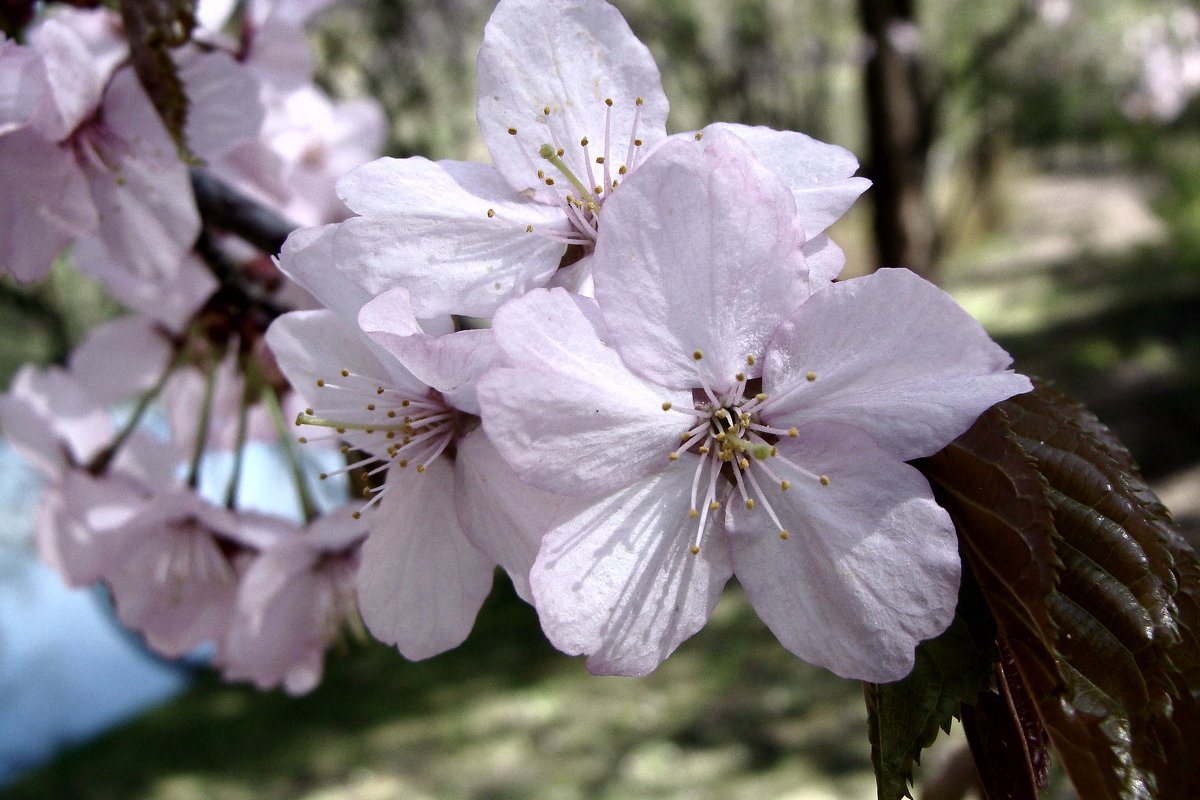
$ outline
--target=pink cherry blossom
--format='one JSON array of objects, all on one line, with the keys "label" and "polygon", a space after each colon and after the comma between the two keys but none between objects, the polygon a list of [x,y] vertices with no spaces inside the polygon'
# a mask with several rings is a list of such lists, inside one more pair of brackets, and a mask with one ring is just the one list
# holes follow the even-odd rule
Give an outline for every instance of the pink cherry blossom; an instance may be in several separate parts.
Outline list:
[{"label": "pink cherry blossom", "polygon": [[[481,134],[496,167],[452,161],[433,162],[420,158],[378,160],[349,174],[338,185],[343,200],[357,215],[339,229],[335,249],[339,269],[373,295],[396,286],[410,289],[418,317],[449,313],[488,316],[505,300],[542,285],[586,287],[589,257],[596,243],[603,207],[653,148],[665,141],[668,105],[653,58],[615,8],[601,0],[571,0],[549,4],[527,0],[501,0],[488,23],[477,61],[477,113]],[[793,188],[813,255],[821,254],[824,274],[836,275],[844,261],[839,250],[820,234],[870,183],[854,176],[858,162],[846,151],[796,133],[733,125],[724,127],[745,140]],[[560,266],[571,266],[570,273],[555,277]]]},{"label": "pink cherry blossom", "polygon": [[744,141],[724,130],[698,141],[674,140],[661,146],[608,202],[595,253],[595,302],[556,290],[533,292],[500,308],[493,327],[508,364],[486,372],[478,388],[485,429],[520,478],[541,489],[591,499],[585,509],[562,514],[545,536],[530,578],[535,602],[549,639],[566,652],[589,654],[588,668],[600,673],[645,674],[705,623],[729,575],[736,574],[758,612],[789,650],[840,675],[879,682],[899,679],[912,668],[915,643],[942,632],[954,614],[960,568],[953,526],[919,473],[903,461],[940,450],[995,402],[1030,388],[1028,380],[1005,369],[1011,361],[948,296],[904,269],[819,287],[810,283],[793,194],[777,175],[757,162]]}]

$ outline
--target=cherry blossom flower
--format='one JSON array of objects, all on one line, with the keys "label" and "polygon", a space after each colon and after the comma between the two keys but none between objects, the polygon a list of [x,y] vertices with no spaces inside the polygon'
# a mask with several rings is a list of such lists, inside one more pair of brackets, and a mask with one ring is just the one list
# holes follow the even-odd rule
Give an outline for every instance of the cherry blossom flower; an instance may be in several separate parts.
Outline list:
[{"label": "cherry blossom flower", "polygon": [[1011,360],[949,296],[905,270],[889,270],[813,290],[803,254],[805,242],[790,189],[729,131],[717,131],[700,142],[677,140],[661,146],[609,201],[595,254],[596,300],[571,296],[559,289],[535,291],[500,308],[493,324],[507,363],[484,374],[478,389],[486,431],[520,478],[541,489],[591,500],[559,516],[544,538],[529,581],[545,632],[559,649],[587,655],[595,673],[646,674],[705,623],[728,577],[736,573],[757,612],[789,651],[844,676],[879,682],[898,679],[912,669],[915,643],[940,633],[954,616],[960,567],[953,527],[921,474],[903,461],[937,452],[997,401],[1031,388],[1028,380],[1005,369]]},{"label": "cherry blossom flower", "polygon": [[[488,23],[477,61],[477,113],[481,135],[496,167],[453,161],[432,162],[423,158],[381,159],[350,173],[338,185],[343,201],[360,216],[347,220],[338,232],[335,253],[341,272],[373,295],[397,286],[409,288],[418,317],[449,313],[488,316],[505,300],[537,287],[558,283],[572,287],[586,286],[588,257],[595,245],[603,207],[653,148],[665,141],[668,105],[653,58],[616,9],[601,0],[567,0],[548,4],[531,0],[501,0]],[[724,127],[745,140],[794,189],[813,253],[821,251],[830,271],[841,270],[841,251],[819,235],[870,184],[852,176],[858,165],[852,154],[797,133],[732,125]],[[556,277],[559,268],[573,265],[570,272]]]},{"label": "cherry blossom flower", "polygon": [[220,662],[226,680],[250,680],[263,689],[282,684],[291,695],[307,693],[321,681],[325,651],[347,622],[355,618],[355,580],[359,546],[365,534],[366,523],[347,514],[328,514],[317,518],[312,524],[303,528],[278,518],[243,515],[243,525],[256,527],[254,538],[262,541],[262,551],[251,560],[240,578],[234,615],[223,644]]}]

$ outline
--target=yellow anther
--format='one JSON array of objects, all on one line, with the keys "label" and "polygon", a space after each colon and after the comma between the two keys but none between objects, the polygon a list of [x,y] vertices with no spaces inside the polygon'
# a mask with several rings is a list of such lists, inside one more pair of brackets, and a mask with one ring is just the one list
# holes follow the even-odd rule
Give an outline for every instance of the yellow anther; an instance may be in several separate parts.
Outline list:
[{"label": "yellow anther", "polygon": [[552,186],[556,183],[555,182],[553,178],[546,178],[544,182],[548,186]]},{"label": "yellow anther", "polygon": [[794,438],[798,436],[798,430],[795,426],[788,429],[788,437]]},{"label": "yellow anther", "polygon": [[348,445],[344,445],[340,448],[340,452],[344,455],[348,453],[350,449]]},{"label": "yellow anther", "polygon": [[691,508],[688,513],[690,518],[698,518],[699,514],[698,510],[694,508]]},{"label": "yellow anther", "polygon": [[710,453],[711,449],[707,446],[702,446],[698,449],[699,455],[706,455]]},{"label": "yellow anther", "polygon": [[672,407],[672,403],[670,402],[663,402],[661,406],[663,411],[669,411]]},{"label": "yellow anther", "polygon": [[679,452],[671,452],[669,455],[669,460],[673,462],[679,460]]},{"label": "yellow anther", "polygon": [[643,97],[639,96],[638,96],[635,101],[636,106],[641,106],[645,103]]},{"label": "yellow anther", "polygon": [[619,183],[615,178],[612,182],[611,187],[614,190],[618,187]]},{"label": "yellow anther", "polygon": [[393,431],[388,431],[385,436],[386,439],[390,440],[395,438],[395,432]]},{"label": "yellow anther", "polygon": [[301,444],[305,444],[309,443],[307,437],[298,437],[297,441]]},{"label": "yellow anther", "polygon": [[639,138],[635,138],[634,143],[635,147],[639,147],[643,145],[643,140]]},{"label": "yellow anther", "polygon": [[789,538],[790,534],[786,529],[780,531],[779,536],[780,539],[785,541]]},{"label": "yellow anther", "polygon": [[623,164],[618,170],[618,174],[623,176],[623,175],[627,174],[627,167]]},{"label": "yellow anther", "polygon": [[681,442],[685,443],[690,440],[691,436],[691,432],[685,431],[680,434],[680,438]]},{"label": "yellow anther", "polygon": [[773,445],[770,449],[769,453],[771,457],[776,457],[778,454],[778,448],[774,446]]},{"label": "yellow anther", "polygon": [[817,374],[812,371],[808,371],[805,376],[808,382],[814,382],[817,378]]},{"label": "yellow anther", "polygon": [[767,400],[768,396],[766,393],[758,393],[754,398],[760,402],[763,402]]},{"label": "yellow anther", "polygon": [[314,409],[310,407],[309,407],[305,409],[305,414],[306,414],[310,416],[314,415],[315,413]]},{"label": "yellow anther", "polygon": [[693,545],[690,549],[691,555],[698,555],[700,551],[700,547],[697,545]]},{"label": "yellow anther", "polygon": [[348,369],[343,368],[340,372],[343,378],[344,377],[349,377],[349,373],[350,374]]},{"label": "yellow anther", "polygon": [[709,507],[708,505],[709,510],[714,511],[719,510],[720,506],[719,502],[714,500],[710,502]]},{"label": "yellow anther", "polygon": [[376,405],[373,403],[369,403],[366,407],[367,411],[373,411],[376,409]]},{"label": "yellow anther", "polygon": [[818,478],[822,486],[830,486],[830,480],[827,475],[822,475]]},{"label": "yellow anther", "polygon": [[377,395],[382,395],[385,391],[383,387],[377,387],[376,392]]},{"label": "yellow anther", "polygon": [[371,493],[370,487],[365,487],[361,490],[360,495],[364,498],[369,498]]},{"label": "yellow anther", "polygon": [[345,434],[346,430],[347,429],[343,427],[339,427],[335,429],[338,434]]},{"label": "yellow anther", "polygon": [[745,501],[745,506],[747,510],[753,510],[755,506],[755,501],[751,498],[747,498]]},{"label": "yellow anther", "polygon": [[595,163],[601,165],[605,164],[603,156],[600,156],[595,159]]},{"label": "yellow anther", "polygon": [[694,360],[698,361],[703,358],[703,354],[701,350],[697,350],[693,352],[692,356]]},{"label": "yellow anther", "polygon": [[703,133],[701,132],[697,132],[694,137],[696,141],[700,141],[703,137]]},{"label": "yellow anther", "polygon": [[323,472],[318,474],[319,480],[327,480],[328,478],[328,474]]},{"label": "yellow anther", "polygon": [[526,232],[528,233],[532,233],[534,229],[532,224],[530,224],[526,226]]},{"label": "yellow anther", "polygon": [[580,145],[583,147],[587,147],[589,143],[589,141],[587,137],[583,137],[580,141]]},{"label": "yellow anther", "polygon": [[518,132],[516,128],[514,127],[508,127],[507,132],[511,135],[515,136]]},{"label": "yellow anther", "polygon": [[746,380],[745,374],[740,372],[735,374],[735,380],[740,382]]},{"label": "yellow anther", "polygon": [[398,462],[398,466],[401,468],[406,468],[410,462],[406,459],[402,459]]},{"label": "yellow anther", "polygon": [[324,387],[326,382],[322,379],[317,379],[316,382],[317,387]]},{"label": "yellow anther", "polygon": [[603,190],[603,186],[597,185],[593,187],[592,192],[597,195],[602,194]]},{"label": "yellow anther", "polygon": [[605,101],[606,106],[607,106],[611,107],[613,104],[613,100],[610,98],[606,98]]},{"label": "yellow anther", "polygon": [[425,465],[423,464],[418,464],[416,467],[416,471],[419,473],[423,474],[425,471]]},{"label": "yellow anther", "polygon": [[362,518],[361,517],[361,512],[357,511],[353,511],[351,515],[353,519],[357,520]]},{"label": "yellow anther", "polygon": [[756,357],[753,355],[748,355],[746,361],[748,365],[752,366],[756,364]]},{"label": "yellow anther", "polygon": [[791,482],[785,479],[781,481],[780,486],[782,491],[786,491],[791,487]]},{"label": "yellow anther", "polygon": [[538,170],[536,174],[536,175],[538,179],[542,179],[546,178],[544,170]]},{"label": "yellow anther", "polygon": [[547,116],[550,115],[551,111],[550,107],[546,106],[543,109],[543,114]]},{"label": "yellow anther", "polygon": [[494,218],[496,213],[494,209],[493,208],[489,208],[488,210],[487,208],[487,217],[490,218]]},{"label": "yellow anther", "polygon": [[401,402],[401,407],[402,407],[406,408],[410,406],[410,402],[407,398]]},{"label": "yellow anther", "polygon": [[738,466],[743,470],[747,469],[749,465],[749,460],[743,457],[738,462]]},{"label": "yellow anther", "polygon": [[560,159],[565,153],[565,149],[561,147],[556,149],[556,154]]}]

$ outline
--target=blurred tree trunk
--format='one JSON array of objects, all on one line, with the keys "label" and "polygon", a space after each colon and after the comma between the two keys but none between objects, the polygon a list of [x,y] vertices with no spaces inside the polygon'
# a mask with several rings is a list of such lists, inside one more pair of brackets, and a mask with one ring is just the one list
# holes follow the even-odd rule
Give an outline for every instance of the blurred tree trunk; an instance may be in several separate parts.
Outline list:
[{"label": "blurred tree trunk", "polygon": [[875,183],[869,195],[873,202],[876,255],[878,266],[903,266],[932,279],[935,233],[933,215],[925,193],[926,166],[932,139],[933,102],[921,83],[920,46],[915,19],[914,0],[859,0],[860,22],[870,48],[865,71],[865,97],[869,131],[868,176]]}]

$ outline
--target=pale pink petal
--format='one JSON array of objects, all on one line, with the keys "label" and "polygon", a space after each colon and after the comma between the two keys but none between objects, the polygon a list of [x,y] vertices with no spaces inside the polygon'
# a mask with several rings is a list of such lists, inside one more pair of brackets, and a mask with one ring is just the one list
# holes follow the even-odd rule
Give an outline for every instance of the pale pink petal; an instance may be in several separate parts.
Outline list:
[{"label": "pale pink petal", "polygon": [[185,129],[185,139],[192,152],[206,161],[217,160],[240,143],[257,136],[266,113],[259,99],[259,86],[252,73],[229,55],[218,51],[207,52],[193,51],[180,65],[179,72],[188,100],[188,110]]},{"label": "pale pink petal", "polygon": [[512,366],[492,369],[481,378],[478,390],[485,428],[498,449],[524,481],[545,490],[578,496],[594,496],[612,491],[667,466],[667,454],[680,443],[680,434],[690,424],[676,413],[664,411],[663,404],[691,407],[691,392],[664,389],[633,374],[604,340],[609,338],[599,321],[594,301],[574,297],[561,289],[535,291],[503,306],[494,319],[495,336]]},{"label": "pale pink petal", "polygon": [[616,493],[598,500],[547,533],[529,579],[543,630],[556,647],[570,654],[588,654],[587,668],[595,674],[644,675],[655,669],[665,658],[706,623],[732,571],[727,546],[714,515],[709,515],[698,555],[691,551],[698,539],[697,522],[688,515],[691,472],[673,468],[637,482]]},{"label": "pale pink petal", "polygon": [[79,382],[61,368],[53,367],[40,371],[26,364],[16,375],[0,406],[0,418],[4,423],[6,436],[18,451],[49,476],[56,476],[68,463],[65,458],[76,464],[85,464],[113,439],[114,431],[108,414]]},{"label": "pale pink petal", "polygon": [[[790,533],[785,541],[761,503],[752,511],[737,503],[730,504],[727,519],[734,569],[757,613],[787,649],[803,659],[844,677],[875,682],[897,681],[913,669],[915,644],[942,632],[954,618],[961,569],[954,528],[947,513],[935,503],[925,477],[873,443],[868,435],[848,425],[816,424],[802,427],[796,439],[786,438],[779,443],[780,459],[771,459],[771,468],[792,484],[786,492],[772,485],[765,497]],[[809,472],[781,463],[785,458]],[[814,477],[827,476],[828,486]]]},{"label": "pale pink petal", "polygon": [[764,390],[770,397],[761,415],[774,426],[787,427],[820,420],[845,422],[863,429],[897,458],[905,460],[932,454],[966,430],[983,411],[999,401],[1032,388],[1027,378],[1007,370],[1012,358],[989,338],[981,326],[943,291],[909,271],[888,269],[833,285],[813,295],[779,329],[769,348],[764,369]]},{"label": "pale pink petal", "polygon": [[493,331],[484,329],[458,331],[439,336],[427,335],[413,315],[411,299],[407,290],[399,287],[379,295],[361,309],[358,320],[361,328],[378,345],[389,352],[420,381],[442,393],[446,400],[459,409],[475,415],[480,414],[476,390],[478,378],[496,359],[499,353]]},{"label": "pale pink petal", "polygon": [[458,516],[466,535],[471,542],[508,573],[519,596],[531,603],[529,575],[544,534],[552,527],[554,520],[573,516],[590,502],[549,493],[523,483],[491,443],[483,429],[476,429],[458,442],[455,464],[460,494]]},{"label": "pale pink petal", "polygon": [[424,474],[393,467],[386,478],[386,493],[372,519],[370,533],[363,546],[358,577],[359,606],[364,622],[377,639],[395,645],[406,658],[420,661],[455,647],[467,638],[482,603],[490,591],[495,563],[467,541],[456,517],[453,467],[447,459],[439,458],[430,463]]},{"label": "pale pink petal", "polygon": [[78,243],[71,253],[75,265],[84,273],[101,281],[108,292],[128,308],[155,320],[173,334],[181,334],[194,316],[218,287],[217,280],[200,259],[193,255],[185,256],[178,273],[173,276],[148,280],[131,272],[115,260],[102,241],[94,237],[88,237]]},{"label": "pale pink petal", "polygon": [[54,258],[71,239],[95,229],[98,224],[98,216],[89,191],[87,180],[67,150],[46,140],[31,128],[22,128],[0,136],[0,239],[0,268],[24,282],[39,280],[48,272]]},{"label": "pale pink petal", "polygon": [[[567,183],[538,153],[543,143],[565,149],[563,160],[581,181],[588,182],[580,139],[589,138],[591,158],[606,156],[614,179],[636,135],[648,149],[664,137],[668,105],[652,54],[634,35],[618,10],[602,0],[573,0],[551,4],[535,0],[505,0],[498,5],[486,27],[477,60],[477,115],[481,134],[494,163],[514,191],[532,192],[544,202],[558,204],[560,195],[540,182],[535,174],[539,168]],[[634,115],[639,115],[635,134]]]},{"label": "pale pink petal", "polygon": [[338,192],[349,207],[363,216],[343,222],[335,242],[336,265],[349,278],[374,295],[397,286],[411,290],[417,316],[426,317],[449,313],[488,316],[506,299],[548,282],[566,249],[561,240],[568,228],[564,212],[523,199],[508,188],[490,166],[458,162],[432,162],[419,157],[400,160],[383,158],[355,170],[338,182]]},{"label": "pale pink petal", "polygon": [[372,295],[340,273],[334,263],[334,239],[338,226],[332,224],[316,227],[300,228],[292,232],[284,243],[279,256],[279,267],[284,273],[312,295],[318,302],[337,313],[347,325],[356,326],[359,311]]},{"label": "pale pink petal", "polygon": [[804,238],[794,221],[794,201],[784,184],[755,161],[747,146],[733,134],[717,131],[700,141],[677,138],[662,145],[623,184],[606,204],[593,262],[596,297],[620,355],[633,371],[664,385],[682,389],[705,384],[718,391],[732,386],[736,372],[755,378],[761,366],[747,364],[747,356],[760,357],[775,327],[805,298]]},{"label": "pale pink petal", "polygon": [[859,166],[857,159],[853,154],[839,146],[818,141],[804,134],[792,131],[777,131],[766,127],[724,123],[716,123],[705,128],[705,134],[718,129],[733,133],[747,143],[760,163],[779,176],[793,193],[800,222],[807,238],[814,238],[845,213],[871,184],[867,178],[853,177]]},{"label": "pale pink petal", "polygon": [[29,41],[42,57],[54,112],[42,118],[41,131],[53,139],[60,140],[68,136],[95,112],[100,102],[109,73],[104,64],[97,62],[84,38],[62,19],[50,18],[30,31]]},{"label": "pale pink petal", "polygon": [[48,87],[41,57],[33,48],[21,46],[10,40],[0,40],[0,136],[25,125],[47,93]]},{"label": "pale pink petal", "polygon": [[70,370],[83,387],[90,392],[99,404],[110,404],[133,398],[155,386],[162,377],[173,354],[173,347],[153,321],[141,316],[130,316],[106,323],[92,330],[70,355],[69,364]]},{"label": "pale pink petal", "polygon": [[845,265],[846,259],[843,250],[824,233],[817,237],[806,242],[803,252],[808,273],[809,293],[816,291],[826,286],[840,275]]},{"label": "pale pink petal", "polygon": [[88,178],[100,217],[99,235],[116,261],[139,275],[150,278],[175,275],[199,232],[200,223],[186,166],[177,158],[176,149],[132,71],[126,68],[115,75],[105,95],[103,130],[93,131],[81,147],[90,147],[116,161],[116,172],[89,162]]}]

